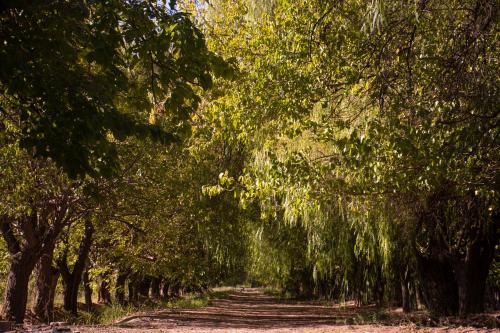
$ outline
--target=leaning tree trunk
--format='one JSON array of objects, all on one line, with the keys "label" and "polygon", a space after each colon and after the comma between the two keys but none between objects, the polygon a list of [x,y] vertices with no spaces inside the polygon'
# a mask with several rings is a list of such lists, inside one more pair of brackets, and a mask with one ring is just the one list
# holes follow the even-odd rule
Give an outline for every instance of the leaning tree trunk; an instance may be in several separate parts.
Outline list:
[{"label": "leaning tree trunk", "polygon": [[26,309],[28,293],[28,285],[30,276],[38,259],[38,254],[25,251],[27,252],[20,252],[12,256],[12,260],[7,278],[3,309],[3,318],[9,321],[12,321],[19,324],[23,323]]},{"label": "leaning tree trunk", "polygon": [[66,252],[58,262],[63,282],[64,289],[63,298],[65,310],[76,316],[77,314],[77,303],[79,287],[81,283],[82,276],[90,250],[92,241],[92,237],[94,229],[90,220],[86,220],[85,225],[85,234],[78,251],[77,258],[72,271],[69,270],[67,263]]},{"label": "leaning tree trunk", "polygon": [[59,270],[52,265],[54,246],[48,250],[48,252],[41,257],[36,266],[35,298],[32,309],[33,312],[36,317],[44,322],[49,322],[53,320],[53,307],[55,294],[55,290],[59,276]]}]

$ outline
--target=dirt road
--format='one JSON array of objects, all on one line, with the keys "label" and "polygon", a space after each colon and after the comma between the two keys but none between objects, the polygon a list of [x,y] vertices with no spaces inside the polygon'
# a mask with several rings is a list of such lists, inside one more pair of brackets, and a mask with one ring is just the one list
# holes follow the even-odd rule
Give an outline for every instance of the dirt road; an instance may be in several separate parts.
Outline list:
[{"label": "dirt road", "polygon": [[80,332],[118,333],[161,332],[208,332],[212,333],[219,332],[264,332],[268,333],[285,332],[312,332],[316,333],[345,332],[371,332],[375,333],[386,332],[392,333],[401,332],[448,332],[452,333],[493,332],[500,332],[494,329],[480,329],[468,327],[418,327],[412,323],[400,323],[392,321],[392,326],[379,324],[359,325],[360,320],[374,314],[376,310],[361,309],[350,307],[326,306],[308,302],[284,302],[263,294],[260,289],[247,289],[230,294],[229,298],[213,300],[209,307],[195,309],[167,310],[132,316],[125,318],[113,326],[95,327],[77,327]]}]

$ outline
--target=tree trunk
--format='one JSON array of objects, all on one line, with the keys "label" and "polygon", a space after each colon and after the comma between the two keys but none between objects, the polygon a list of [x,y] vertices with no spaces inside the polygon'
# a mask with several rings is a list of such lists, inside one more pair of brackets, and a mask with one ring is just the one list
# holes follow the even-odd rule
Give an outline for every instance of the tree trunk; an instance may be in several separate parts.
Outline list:
[{"label": "tree trunk", "polygon": [[175,282],[174,284],[170,285],[170,290],[169,288],[171,298],[178,298],[180,294],[180,287],[179,283]]},{"label": "tree trunk", "polygon": [[68,279],[63,276],[63,304],[64,309],[74,315],[77,315],[77,302],[76,302],[78,295],[79,284],[75,286],[71,278]]},{"label": "tree trunk", "polygon": [[103,273],[99,276],[98,287],[98,301],[99,303],[103,303],[108,305],[111,304],[111,298],[110,287],[108,279],[109,277],[109,273],[105,272],[107,273]]},{"label": "tree trunk", "polygon": [[161,294],[162,298],[164,301],[168,301],[169,299],[169,284],[167,280],[163,279],[162,285],[161,288]]},{"label": "tree trunk", "polygon": [[486,281],[491,263],[493,259],[495,243],[476,239],[475,241],[470,243],[468,247],[465,259],[454,261],[454,267],[456,279],[458,286],[459,308],[459,314],[462,316],[473,313],[484,312],[484,301]]},{"label": "tree trunk", "polygon": [[416,294],[416,290],[415,286],[412,282],[411,275],[407,266],[404,270],[400,272],[401,300],[402,300],[401,305],[404,313],[409,313],[417,308]]},{"label": "tree trunk", "polygon": [[137,299],[137,290],[135,281],[132,277],[129,281],[128,286],[128,301],[130,304],[134,303]]},{"label": "tree trunk", "polygon": [[437,315],[455,315],[458,311],[458,289],[453,270],[449,264],[445,261],[441,261],[431,258],[425,258],[417,255],[418,268],[422,289],[422,294],[424,303],[431,312]]},{"label": "tree trunk", "polygon": [[383,306],[384,302],[385,284],[385,283],[382,271],[382,267],[378,264],[376,269],[377,273],[377,277],[374,288],[374,293],[376,304],[379,307]]},{"label": "tree trunk", "polygon": [[128,276],[128,274],[121,270],[118,273],[116,281],[115,292],[115,298],[118,304],[123,305],[125,305],[125,283]]},{"label": "tree trunk", "polygon": [[[64,225],[68,220],[68,211],[67,206],[63,205],[56,208],[51,224],[49,222],[46,214],[40,214],[35,206],[30,207],[32,212],[28,215],[17,218],[13,218],[5,214],[0,215],[0,230],[3,238],[7,246],[11,261],[10,270],[7,279],[3,308],[2,311],[4,319],[18,323],[23,323],[27,304],[28,286],[30,276],[36,264],[43,255],[52,251],[56,239]],[[14,223],[21,232],[16,234],[13,229]]]},{"label": "tree trunk", "polygon": [[32,309],[35,316],[42,321],[47,323],[53,320],[53,306],[55,294],[55,290],[59,276],[59,270],[52,266],[53,251],[54,247],[48,251],[48,252],[41,257],[36,266],[35,298]]},{"label": "tree trunk", "polygon": [[140,296],[141,296],[144,298],[149,298],[149,292],[152,280],[150,276],[145,276],[140,280],[139,287],[138,291]]},{"label": "tree trunk", "polygon": [[151,294],[152,298],[156,299],[156,300],[160,299],[160,287],[161,279],[157,277],[153,277],[151,281]]},{"label": "tree trunk", "polygon": [[416,283],[415,284],[415,309],[418,310],[424,308],[423,294],[421,285]]},{"label": "tree trunk", "polygon": [[88,269],[86,269],[83,274],[83,284],[85,300],[85,304],[87,311],[91,312],[92,308],[92,289],[90,285],[90,283]]},{"label": "tree trunk", "polygon": [[29,252],[20,252],[12,256],[11,259],[10,269],[7,278],[3,308],[3,317],[5,320],[12,321],[18,324],[23,323],[26,309],[28,293],[28,285],[30,276],[38,259],[38,254]]},{"label": "tree trunk", "polygon": [[78,251],[77,258],[72,271],[70,271],[67,265],[66,252],[58,262],[58,263],[63,281],[64,291],[64,309],[72,314],[76,316],[78,308],[77,305],[79,287],[80,287],[82,276],[90,250],[92,241],[92,237],[94,229],[90,220],[85,220],[85,234]]},{"label": "tree trunk", "polygon": [[403,303],[402,288],[403,284],[402,286],[401,272],[397,277],[397,279],[391,280],[391,302],[391,306],[398,307],[402,307]]},{"label": "tree trunk", "polygon": [[457,273],[457,281],[459,293],[458,292],[459,300],[459,314],[462,316],[472,313],[476,313],[484,311],[484,300],[485,278],[481,277],[479,272],[477,275],[477,278],[471,278],[471,272],[466,267],[462,267]]},{"label": "tree trunk", "polygon": [[20,325],[24,321],[28,292],[28,285],[30,276],[36,263],[42,254],[42,248],[32,229],[28,228],[33,225],[32,219],[20,221],[25,230],[28,238],[22,243],[17,239],[12,229],[11,219],[6,215],[0,215],[0,229],[3,238],[7,246],[10,257],[10,269],[7,278],[2,313],[4,320],[12,321]]},{"label": "tree trunk", "polygon": [[[490,213],[490,204],[473,193],[461,197],[449,196],[449,189],[430,197],[427,204],[427,209],[421,214],[417,232],[427,244],[427,252],[425,256],[417,254],[417,258],[420,274],[422,292],[424,304],[433,312],[440,315],[447,315],[459,313],[465,315],[483,310],[485,283],[494,253],[495,247],[499,240],[500,213],[497,209]],[[460,227],[450,235],[450,225]]]},{"label": "tree trunk", "polygon": [[402,278],[401,281],[401,290],[402,302],[402,306],[403,312],[407,313],[411,312],[411,306],[410,293],[408,283],[409,282]]}]

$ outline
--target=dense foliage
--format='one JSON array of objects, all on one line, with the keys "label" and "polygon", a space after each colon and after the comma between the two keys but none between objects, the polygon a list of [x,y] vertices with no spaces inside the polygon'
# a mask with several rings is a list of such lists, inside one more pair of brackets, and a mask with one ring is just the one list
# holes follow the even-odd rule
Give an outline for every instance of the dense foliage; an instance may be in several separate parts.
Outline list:
[{"label": "dense foliage", "polygon": [[89,310],[93,292],[101,303],[137,304],[148,298],[174,298],[185,292],[201,292],[221,283],[248,283],[273,286],[292,296],[399,305],[407,312],[421,306],[438,315],[475,313],[499,305],[499,164],[498,3],[490,0],[445,1],[441,0],[400,1],[248,0],[176,1],[8,1],[0,7],[0,228],[4,240],[0,245],[0,274],[6,278],[3,317],[22,323],[28,303],[28,285],[34,290],[31,311],[42,321],[52,320],[55,294],[63,293],[63,308],[76,316],[79,293],[83,292]]},{"label": "dense foliage", "polygon": [[[258,239],[266,239],[260,253],[267,264],[260,265],[272,281],[277,277],[281,286],[290,285],[295,292],[351,296],[363,301],[375,300],[380,303],[402,296],[407,310],[414,304],[417,295],[430,310],[439,314],[476,312],[483,310],[485,281],[498,241],[498,159],[498,73],[497,41],[498,6],[491,1],[449,2],[440,1],[400,2],[375,1],[368,4],[362,1],[324,2],[270,1],[261,6],[249,6],[247,1],[215,2],[208,9],[207,30],[214,48],[237,58],[243,75],[238,81],[227,83],[227,94],[211,102],[221,119],[221,127],[232,127],[233,138],[244,142],[251,156],[245,172],[238,177],[225,176],[211,193],[215,194],[225,189],[241,191],[242,205],[257,200],[261,209],[261,218],[269,224],[257,228]],[[269,246],[276,252],[269,258]]]}]

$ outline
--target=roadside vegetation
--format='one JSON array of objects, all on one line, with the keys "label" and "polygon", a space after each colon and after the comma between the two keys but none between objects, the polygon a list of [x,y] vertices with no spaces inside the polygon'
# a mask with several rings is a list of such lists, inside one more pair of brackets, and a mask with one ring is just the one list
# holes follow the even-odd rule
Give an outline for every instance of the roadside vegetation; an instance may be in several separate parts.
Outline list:
[{"label": "roadside vegetation", "polygon": [[0,289],[3,294],[1,318],[19,324],[26,321],[46,323],[58,318],[77,323],[108,323],[131,313],[165,308],[206,306],[213,297],[227,296],[225,291],[211,291],[220,285],[266,287],[266,293],[284,300],[317,300],[333,305],[352,302],[359,308],[377,306],[376,319],[383,321],[385,309],[400,307],[405,314],[424,312],[431,318],[465,318],[500,308],[500,162],[499,3],[492,0],[346,1],[299,0],[31,1],[2,1],[0,13]]}]

